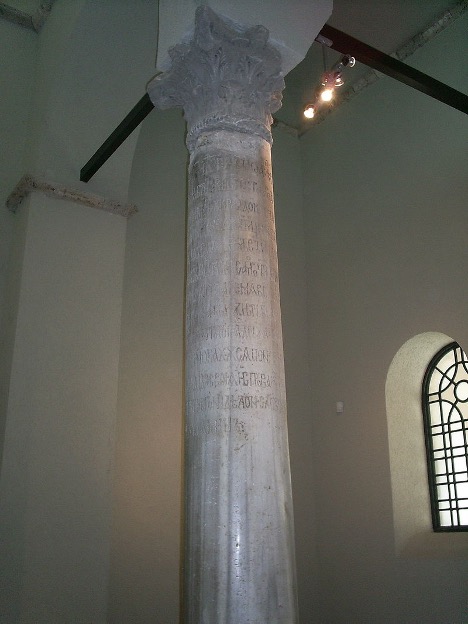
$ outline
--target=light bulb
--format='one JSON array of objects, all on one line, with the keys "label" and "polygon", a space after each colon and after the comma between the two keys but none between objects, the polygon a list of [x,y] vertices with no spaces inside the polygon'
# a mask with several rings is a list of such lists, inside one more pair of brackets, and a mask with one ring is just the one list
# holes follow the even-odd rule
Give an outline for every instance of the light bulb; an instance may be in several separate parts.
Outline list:
[{"label": "light bulb", "polygon": [[315,113],[315,108],[313,104],[307,104],[305,108],[303,113],[306,118],[311,119],[314,117]]},{"label": "light bulb", "polygon": [[333,96],[333,88],[327,87],[321,91],[320,95],[321,99],[325,102],[328,102],[332,100]]}]

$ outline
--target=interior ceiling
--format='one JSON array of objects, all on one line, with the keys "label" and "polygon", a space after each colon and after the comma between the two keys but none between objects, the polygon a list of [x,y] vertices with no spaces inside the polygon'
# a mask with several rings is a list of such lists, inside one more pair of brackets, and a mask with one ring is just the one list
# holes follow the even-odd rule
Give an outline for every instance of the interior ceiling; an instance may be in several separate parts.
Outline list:
[{"label": "interior ceiling", "polygon": [[[391,54],[419,33],[423,31],[443,14],[448,9],[456,4],[455,0],[334,0],[333,12],[328,24],[385,53]],[[305,104],[312,99],[313,90],[320,84],[320,78],[323,71],[323,50],[320,44],[313,42],[305,59],[286,76],[286,88],[284,92],[282,108],[275,114],[275,118],[301,131],[313,127],[313,121],[305,121],[302,114]],[[344,89],[370,70],[365,66],[357,62],[355,68],[346,70],[345,77],[346,83]],[[326,65],[329,69],[342,55],[332,50],[326,48]],[[406,62],[410,64],[410,58]]]}]

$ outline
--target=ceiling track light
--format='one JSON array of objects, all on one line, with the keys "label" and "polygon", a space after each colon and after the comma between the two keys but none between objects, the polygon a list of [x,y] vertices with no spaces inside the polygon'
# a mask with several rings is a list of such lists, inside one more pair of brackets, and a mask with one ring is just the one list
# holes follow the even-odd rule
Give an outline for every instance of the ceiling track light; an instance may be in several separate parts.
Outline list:
[{"label": "ceiling track light", "polygon": [[314,101],[307,104],[306,105],[303,113],[306,118],[311,119],[315,116],[319,105],[322,102],[328,103],[333,99],[334,95],[335,89],[344,85],[344,80],[342,74],[345,67],[353,67],[355,64],[355,58],[350,55],[344,55],[330,70],[323,73],[321,79],[321,87]]},{"label": "ceiling track light", "polygon": [[305,107],[303,113],[306,118],[311,119],[315,116],[316,108],[314,104],[312,103],[308,103]]}]

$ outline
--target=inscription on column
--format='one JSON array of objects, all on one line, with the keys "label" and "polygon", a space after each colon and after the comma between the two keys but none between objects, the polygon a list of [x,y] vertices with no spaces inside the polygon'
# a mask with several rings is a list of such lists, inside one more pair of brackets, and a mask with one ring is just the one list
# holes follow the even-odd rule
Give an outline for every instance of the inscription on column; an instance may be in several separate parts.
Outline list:
[{"label": "inscription on column", "polygon": [[[249,414],[258,415],[265,410],[280,411],[285,409],[284,398],[276,394],[277,380],[276,366],[283,353],[278,350],[271,329],[279,319],[276,303],[278,299],[278,277],[276,263],[276,245],[274,225],[271,167],[268,160],[252,160],[227,153],[200,157],[193,162],[190,172],[190,197],[188,263],[188,299],[195,303],[193,310],[188,310],[188,384],[196,393],[187,404],[187,433],[193,435],[230,434],[249,435]],[[246,415],[240,419],[227,419],[222,415],[227,409],[232,414],[238,411]]]}]

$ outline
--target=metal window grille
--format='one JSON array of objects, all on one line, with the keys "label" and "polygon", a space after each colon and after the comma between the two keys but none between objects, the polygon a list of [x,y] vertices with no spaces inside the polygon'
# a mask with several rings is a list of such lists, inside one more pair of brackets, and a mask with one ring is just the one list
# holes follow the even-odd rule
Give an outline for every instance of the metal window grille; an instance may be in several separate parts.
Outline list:
[{"label": "metal window grille", "polygon": [[424,377],[422,393],[422,401],[432,516],[434,531],[468,531],[468,358],[458,343],[454,342],[439,350],[430,363]]}]

